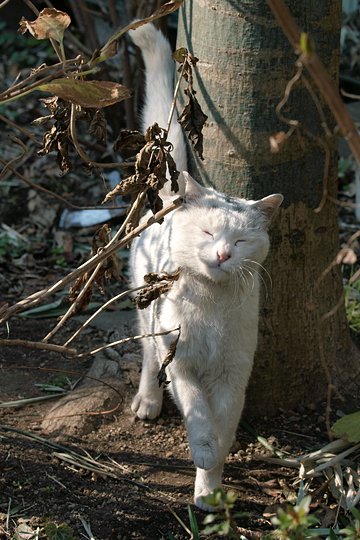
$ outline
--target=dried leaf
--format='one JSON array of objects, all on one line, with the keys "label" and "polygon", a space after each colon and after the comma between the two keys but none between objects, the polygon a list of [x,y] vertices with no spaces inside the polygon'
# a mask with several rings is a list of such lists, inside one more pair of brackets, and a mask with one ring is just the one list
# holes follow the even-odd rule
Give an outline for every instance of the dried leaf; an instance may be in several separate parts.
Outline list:
[{"label": "dried leaf", "polygon": [[285,143],[286,139],[286,135],[284,131],[280,131],[280,132],[274,134],[269,137],[270,149],[271,153],[275,153],[279,152]]},{"label": "dried leaf", "polygon": [[195,150],[201,159],[203,159],[203,141],[202,130],[208,117],[203,112],[197,99],[195,96],[196,92],[193,87],[193,68],[199,60],[190,54],[186,48],[179,48],[173,55],[173,57],[181,66],[178,71],[184,78],[187,82],[187,87],[184,92],[188,99],[186,104],[178,120],[185,131]]},{"label": "dried leaf", "polygon": [[29,21],[22,17],[19,24],[20,24],[19,32],[23,34],[28,30],[37,40],[46,39],[53,39],[60,43],[63,41],[64,32],[71,22],[70,16],[66,13],[53,8],[46,8],[41,11],[36,20],[32,21]]},{"label": "dried leaf", "polygon": [[[136,173],[124,179],[110,192],[106,196],[103,202],[107,202],[118,195],[131,195],[133,200],[141,193],[146,193],[147,199],[154,214],[163,208],[163,204],[158,192],[163,188],[167,178],[167,166],[170,173],[172,187],[177,191],[178,189],[177,179],[179,174],[170,153],[172,146],[167,140],[167,131],[161,128],[156,123],[147,129],[145,135],[143,136],[146,143],[136,155],[135,170]],[[126,231],[130,232],[138,223],[141,213],[143,207],[139,205],[138,209],[127,226]],[[128,140],[130,144],[140,141],[140,136],[136,133],[128,132]],[[145,206],[145,199],[143,199],[143,206]]]},{"label": "dried leaf", "polygon": [[148,307],[153,301],[157,299],[163,294],[169,291],[172,285],[173,284],[166,282],[161,283],[157,283],[153,285],[147,287],[143,289],[138,293],[134,299],[134,301],[138,309],[144,309]]},{"label": "dried leaf", "polygon": [[336,257],[336,262],[338,265],[341,264],[348,264],[352,265],[356,263],[357,261],[357,256],[355,252],[352,248],[348,247],[343,247],[339,252]]},{"label": "dried leaf", "polygon": [[88,130],[91,135],[94,135],[97,140],[98,141],[104,144],[106,143],[107,135],[107,125],[105,115],[101,109],[95,111],[94,115],[90,123],[89,130]]},{"label": "dried leaf", "polygon": [[203,112],[193,92],[186,89],[184,91],[188,98],[188,102],[185,106],[178,120],[188,136],[200,158],[203,160],[203,139],[202,130],[208,117]]},{"label": "dried leaf", "polygon": [[117,54],[118,46],[118,45],[117,41],[112,42],[100,49],[96,49],[94,52],[90,61],[90,64],[93,68],[93,66],[99,63],[107,60],[111,58]]},{"label": "dried leaf", "polygon": [[184,47],[181,47],[173,52],[172,56],[175,61],[181,64],[183,64],[185,61],[188,54],[188,50]]},{"label": "dried leaf", "polygon": [[159,274],[154,272],[146,274],[144,277],[144,281],[148,284],[148,287],[144,287],[136,296],[134,300],[135,303],[139,309],[144,309],[150,305],[152,301],[156,300],[163,294],[167,292],[172,286],[173,282],[179,279],[181,269],[179,267],[175,272],[171,273],[161,273]]},{"label": "dried leaf", "polygon": [[113,146],[114,151],[119,152],[123,157],[127,157],[132,156],[138,153],[145,144],[145,139],[144,135],[138,131],[132,130],[121,130]]},{"label": "dried leaf", "polygon": [[38,86],[37,89],[42,91],[51,93],[61,98],[86,108],[99,108],[106,107],[130,97],[131,91],[124,86],[110,81],[85,81],[72,78],[64,78],[62,79],[55,79],[50,82]]},{"label": "dried leaf", "polygon": [[158,283],[164,281],[177,281],[179,278],[181,270],[181,268],[178,268],[177,270],[171,273],[164,272],[160,273],[152,272],[149,273],[144,276],[144,281],[148,284],[153,284]]},{"label": "dried leaf", "polygon": [[172,381],[168,381],[166,375],[166,368],[171,362],[174,358],[176,353],[177,345],[180,337],[181,331],[180,327],[178,335],[174,341],[170,344],[168,352],[162,363],[162,364],[157,376],[159,387],[167,385]]}]

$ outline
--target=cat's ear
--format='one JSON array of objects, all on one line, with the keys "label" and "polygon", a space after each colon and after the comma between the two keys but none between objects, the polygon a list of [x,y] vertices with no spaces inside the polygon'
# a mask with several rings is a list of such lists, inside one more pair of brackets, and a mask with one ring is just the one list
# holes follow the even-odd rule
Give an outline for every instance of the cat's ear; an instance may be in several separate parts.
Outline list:
[{"label": "cat's ear", "polygon": [[273,194],[254,202],[253,206],[257,207],[267,218],[269,223],[273,217],[282,203],[284,198],[282,194]]},{"label": "cat's ear", "polygon": [[185,182],[185,202],[193,201],[202,197],[206,195],[206,188],[203,187],[191,177],[189,173],[185,171],[182,172]]}]

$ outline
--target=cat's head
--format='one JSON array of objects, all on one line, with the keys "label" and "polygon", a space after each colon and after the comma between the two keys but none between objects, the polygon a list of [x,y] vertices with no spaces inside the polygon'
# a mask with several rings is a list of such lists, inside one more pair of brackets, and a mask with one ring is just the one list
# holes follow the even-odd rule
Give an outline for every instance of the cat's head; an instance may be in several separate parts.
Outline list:
[{"label": "cat's head", "polygon": [[186,183],[184,202],[181,208],[174,213],[173,228],[172,254],[177,266],[180,266],[191,274],[203,276],[215,282],[224,282],[230,279],[234,274],[249,271],[264,261],[269,249],[269,239],[267,230],[270,222],[283,200],[283,196],[279,194],[274,194],[257,201],[251,201],[228,196],[211,189],[200,186],[188,173],[183,172]]}]

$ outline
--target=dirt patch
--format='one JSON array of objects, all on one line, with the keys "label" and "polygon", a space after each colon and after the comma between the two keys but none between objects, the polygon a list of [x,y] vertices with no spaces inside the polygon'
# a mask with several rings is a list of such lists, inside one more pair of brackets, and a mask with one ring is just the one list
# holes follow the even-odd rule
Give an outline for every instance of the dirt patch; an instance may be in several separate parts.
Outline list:
[{"label": "dirt patch", "polygon": [[[190,458],[185,430],[179,414],[169,398],[165,400],[162,416],[155,422],[136,421],[130,411],[130,404],[138,383],[141,357],[137,346],[130,344],[111,359],[117,366],[116,391],[93,384],[86,384],[78,390],[79,415],[64,420],[64,427],[50,436],[43,421],[52,409],[55,417],[59,402],[45,402],[21,408],[0,409],[0,538],[10,538],[20,518],[33,528],[46,522],[65,523],[73,529],[75,538],[82,538],[85,533],[82,520],[89,523],[94,537],[99,540],[138,538],[147,539],[189,538],[188,534],[175,518],[174,513],[188,525],[187,505],[192,503],[192,494],[195,471]],[[278,507],[297,493],[297,471],[268,463],[265,456],[270,453],[247,431],[241,426],[225,468],[224,484],[237,492],[236,511],[248,512],[248,516],[237,521],[244,530],[259,531],[260,536],[272,529],[270,519]],[[89,360],[74,365],[74,361],[53,353],[2,348],[0,352],[0,402],[43,394],[36,384],[53,382],[54,369],[88,373]],[[316,407],[309,403],[309,408],[289,414],[281,414],[270,422],[267,418],[251,423],[251,428],[270,440],[272,445],[292,454],[319,447],[327,441],[323,405]],[[63,457],[72,452],[79,456],[89,456],[101,463],[117,467],[116,477],[109,477],[68,461]],[[38,340],[54,321],[26,321],[26,334]],[[82,338],[82,345],[88,348],[92,342],[104,342],[106,331],[93,329]],[[24,322],[14,320],[11,327],[12,337],[18,337],[24,333]],[[320,491],[312,501],[320,515],[326,512],[321,509],[324,493]],[[195,509],[200,527],[206,514]],[[26,438],[24,431],[40,436],[39,440]],[[76,323],[72,322],[63,332],[70,333]],[[77,377],[69,373],[69,378],[73,383]],[[100,414],[112,408],[116,410],[107,414]],[[6,523],[9,508],[10,522]],[[64,429],[67,421],[70,429]]]}]

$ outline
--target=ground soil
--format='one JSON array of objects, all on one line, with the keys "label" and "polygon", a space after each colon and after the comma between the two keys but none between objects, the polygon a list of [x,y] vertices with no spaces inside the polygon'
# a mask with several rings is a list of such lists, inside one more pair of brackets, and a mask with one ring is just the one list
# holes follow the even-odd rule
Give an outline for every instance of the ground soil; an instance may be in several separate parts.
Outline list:
[{"label": "ground soil", "polygon": [[[100,385],[101,391],[111,399],[102,403],[103,407],[93,404],[97,412],[107,414],[89,415],[91,408],[77,410],[79,420],[68,431],[65,424],[57,433],[44,428],[44,420],[54,406],[53,401],[17,408],[0,408],[0,538],[11,538],[17,525],[25,523],[32,528],[51,522],[70,526],[76,539],[87,537],[82,520],[90,525],[93,535],[97,540],[189,538],[189,534],[179,522],[176,516],[189,527],[187,506],[192,504],[194,469],[190,459],[185,430],[181,419],[173,403],[167,398],[161,418],[153,422],[136,421],[130,410],[130,403],[139,379],[140,357],[138,346],[131,344],[118,352],[119,377],[113,382],[116,391]],[[224,485],[237,493],[236,511],[247,512],[247,516],[236,520],[240,530],[250,538],[260,538],[272,528],[270,519],[278,507],[288,501],[293,502],[298,489],[297,470],[285,468],[265,461],[270,453],[247,428],[241,425],[225,468]],[[63,370],[73,382],[80,377],[72,371],[87,374],[91,361],[75,362],[55,353],[12,348],[0,350],[0,403],[44,394],[36,384],[53,382],[58,373],[51,370]],[[308,407],[269,419],[265,417],[256,421],[246,418],[251,427],[275,446],[293,454],[304,452],[321,446],[328,440],[325,423],[325,404],[314,405],[310,402]],[[113,460],[119,465],[116,479],[67,462],[59,456],[59,449],[46,446],[50,442],[62,445],[61,454],[73,451],[81,455],[89,455],[103,463]],[[10,327],[11,338],[24,338],[24,330],[28,339],[40,340],[54,324],[54,319],[25,321],[12,319]],[[319,481],[313,503],[319,515],[327,519],[331,506],[328,495]],[[83,336],[78,347],[88,349],[108,339],[107,332],[94,328]],[[79,322],[75,320],[60,332],[59,343],[72,332]],[[84,389],[90,397],[100,390],[97,382]],[[193,507],[201,529],[205,514]],[[29,432],[42,438],[38,440],[27,436]]]}]

